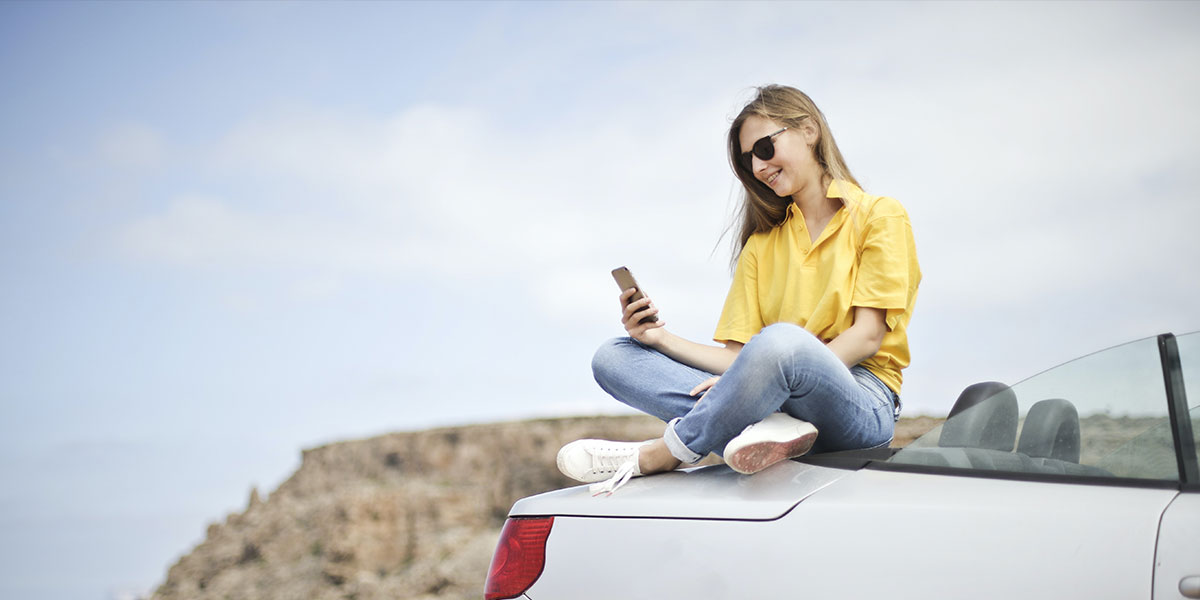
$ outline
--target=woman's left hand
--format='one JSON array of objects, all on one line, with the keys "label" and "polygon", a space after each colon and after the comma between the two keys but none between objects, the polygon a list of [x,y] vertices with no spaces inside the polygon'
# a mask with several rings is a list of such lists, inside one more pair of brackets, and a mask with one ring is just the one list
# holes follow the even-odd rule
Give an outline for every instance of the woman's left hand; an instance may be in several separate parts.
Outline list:
[{"label": "woman's left hand", "polygon": [[702,393],[713,387],[720,377],[718,376],[714,376],[702,382],[692,389],[690,393],[691,396],[697,396]]}]

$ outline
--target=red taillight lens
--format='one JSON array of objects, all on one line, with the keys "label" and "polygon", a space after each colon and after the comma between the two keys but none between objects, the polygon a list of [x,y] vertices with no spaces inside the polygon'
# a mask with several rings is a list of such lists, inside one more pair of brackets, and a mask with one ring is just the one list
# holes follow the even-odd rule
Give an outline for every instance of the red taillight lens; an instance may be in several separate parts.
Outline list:
[{"label": "red taillight lens", "polygon": [[504,600],[518,597],[529,588],[541,575],[545,562],[545,547],[553,522],[553,517],[539,517],[537,518],[512,518],[507,520],[504,526],[492,560],[485,586],[485,600]]}]

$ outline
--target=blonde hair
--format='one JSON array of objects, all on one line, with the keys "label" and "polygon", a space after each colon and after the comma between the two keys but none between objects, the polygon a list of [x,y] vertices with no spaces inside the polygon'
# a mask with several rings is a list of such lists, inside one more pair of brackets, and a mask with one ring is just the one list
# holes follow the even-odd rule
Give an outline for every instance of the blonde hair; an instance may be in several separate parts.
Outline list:
[{"label": "blonde hair", "polygon": [[733,253],[731,264],[735,264],[742,249],[753,234],[768,231],[786,221],[791,198],[778,196],[741,163],[740,130],[748,117],[757,116],[789,128],[798,128],[805,119],[811,119],[818,131],[818,140],[814,148],[814,155],[824,174],[823,181],[845,181],[859,185],[851,173],[836,143],[824,116],[811,99],[798,89],[780,85],[768,85],[757,88],[756,97],[748,103],[731,123],[728,135],[728,150],[731,167],[743,186],[743,198],[731,224],[738,226],[738,232],[733,241]]}]

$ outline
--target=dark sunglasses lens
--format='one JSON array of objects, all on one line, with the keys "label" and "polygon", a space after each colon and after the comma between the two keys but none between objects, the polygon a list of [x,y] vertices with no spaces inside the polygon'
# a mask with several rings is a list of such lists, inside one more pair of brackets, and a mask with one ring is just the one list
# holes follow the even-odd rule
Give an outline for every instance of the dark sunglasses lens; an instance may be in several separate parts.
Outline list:
[{"label": "dark sunglasses lens", "polygon": [[[752,159],[752,155],[757,157],[764,161],[769,160],[774,156],[775,150],[771,136],[765,136],[754,143],[750,152],[745,152],[741,154],[740,159],[744,167],[748,170],[753,171]],[[782,133],[782,129],[781,131],[776,133]]]},{"label": "dark sunglasses lens", "polygon": [[775,151],[773,143],[770,137],[764,137],[755,142],[752,149],[754,155],[764,161],[773,158]]}]

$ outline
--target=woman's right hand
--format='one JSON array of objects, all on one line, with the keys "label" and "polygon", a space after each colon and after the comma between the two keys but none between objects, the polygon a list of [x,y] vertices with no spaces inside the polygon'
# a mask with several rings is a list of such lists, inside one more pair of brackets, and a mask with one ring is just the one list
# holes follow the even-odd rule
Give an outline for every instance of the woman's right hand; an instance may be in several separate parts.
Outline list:
[{"label": "woman's right hand", "polygon": [[642,343],[653,347],[666,335],[666,330],[661,328],[666,324],[661,318],[656,321],[643,321],[648,317],[658,315],[658,308],[653,305],[648,295],[634,302],[630,302],[630,298],[636,293],[636,288],[630,288],[623,291],[619,298],[623,314],[622,323],[629,336]]}]

